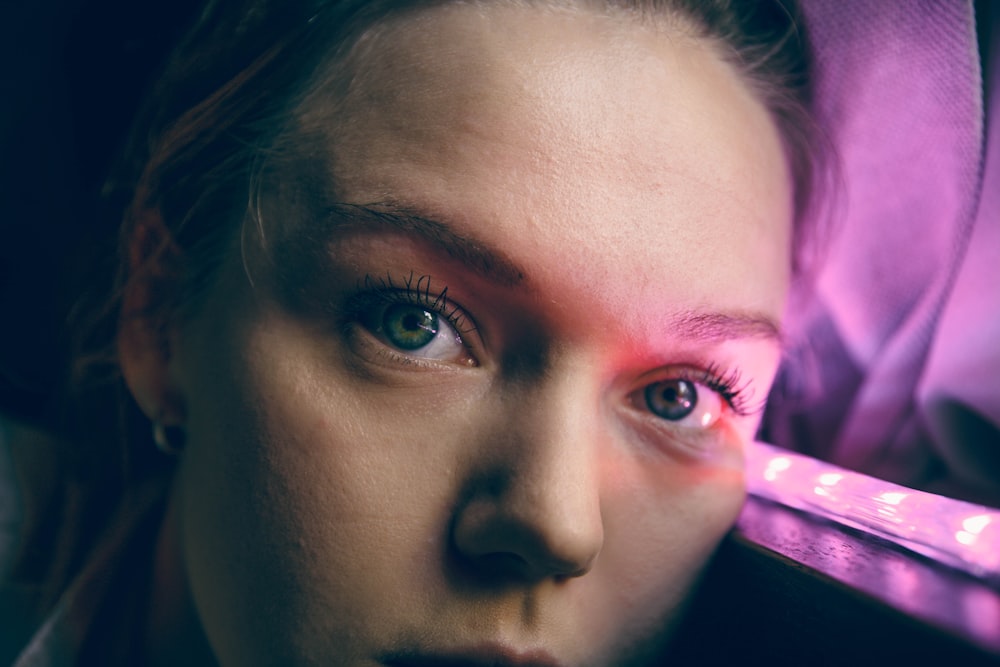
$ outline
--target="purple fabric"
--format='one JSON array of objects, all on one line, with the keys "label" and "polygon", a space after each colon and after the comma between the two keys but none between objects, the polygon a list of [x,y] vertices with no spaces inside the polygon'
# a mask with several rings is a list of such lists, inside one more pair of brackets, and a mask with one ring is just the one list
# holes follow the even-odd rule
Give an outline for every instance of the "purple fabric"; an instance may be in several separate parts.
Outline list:
[{"label": "purple fabric", "polygon": [[[906,485],[936,490],[996,504],[1000,502],[1000,138],[994,132],[986,150],[981,74],[971,2],[872,2],[868,0],[805,0],[803,8],[816,55],[817,116],[834,147],[839,166],[832,234],[808,308],[798,313],[792,327],[805,333],[803,343],[789,350],[789,363],[769,409],[767,434],[775,443]],[[991,120],[1000,124],[998,70],[992,69]]]}]

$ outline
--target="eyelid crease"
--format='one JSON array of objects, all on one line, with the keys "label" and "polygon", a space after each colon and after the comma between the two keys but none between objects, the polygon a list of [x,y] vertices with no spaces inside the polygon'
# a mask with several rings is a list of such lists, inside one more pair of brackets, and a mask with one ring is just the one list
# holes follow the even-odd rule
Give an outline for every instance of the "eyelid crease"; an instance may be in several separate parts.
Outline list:
[{"label": "eyelid crease", "polygon": [[526,279],[523,269],[501,251],[473,238],[457,233],[448,222],[434,219],[417,211],[389,203],[376,203],[362,204],[336,203],[327,207],[326,219],[331,231],[357,228],[362,231],[370,230],[372,225],[381,225],[415,237],[441,250],[450,257],[460,262],[478,275],[502,287],[525,286]]}]

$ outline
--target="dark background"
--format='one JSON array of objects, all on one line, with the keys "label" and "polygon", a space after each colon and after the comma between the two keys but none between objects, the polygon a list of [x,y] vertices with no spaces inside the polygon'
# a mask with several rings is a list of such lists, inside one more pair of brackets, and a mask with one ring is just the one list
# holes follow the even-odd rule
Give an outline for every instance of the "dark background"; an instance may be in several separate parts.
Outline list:
[{"label": "dark background", "polygon": [[114,237],[119,217],[114,202],[102,201],[100,193],[109,168],[121,150],[132,116],[170,45],[194,18],[200,0],[172,0],[168,2],[137,2],[133,0],[0,0],[0,411],[30,421],[44,421],[52,409],[54,390],[63,382],[67,364],[67,317],[83,286],[99,272],[114,271]]}]

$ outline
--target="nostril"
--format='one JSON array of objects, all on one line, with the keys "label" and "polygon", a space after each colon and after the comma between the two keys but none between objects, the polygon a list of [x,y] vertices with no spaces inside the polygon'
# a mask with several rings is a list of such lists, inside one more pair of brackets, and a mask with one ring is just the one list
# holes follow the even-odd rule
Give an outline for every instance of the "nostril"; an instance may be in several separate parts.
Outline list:
[{"label": "nostril", "polygon": [[577,384],[570,385],[564,374],[557,377],[566,391],[553,390],[546,400],[536,400],[542,395],[534,392],[514,403],[500,431],[483,437],[482,446],[489,448],[490,462],[470,472],[459,492],[452,519],[450,539],[461,562],[475,566],[479,574],[501,574],[534,580],[578,577],[589,572],[604,544],[602,507],[603,471],[599,454],[601,445],[595,425],[581,415]]},{"label": "nostril", "polygon": [[493,500],[479,499],[471,502],[460,511],[453,527],[452,541],[459,554],[482,575],[506,578],[513,577],[535,580],[551,577],[564,579],[582,576],[591,569],[603,544],[603,529],[599,524],[590,529],[578,521],[565,521],[562,513],[546,510],[542,503],[520,508],[515,503]]},{"label": "nostril", "polygon": [[474,565],[481,573],[491,578],[498,580],[510,578],[532,578],[532,569],[530,564],[521,556],[511,553],[491,553],[476,557]]}]

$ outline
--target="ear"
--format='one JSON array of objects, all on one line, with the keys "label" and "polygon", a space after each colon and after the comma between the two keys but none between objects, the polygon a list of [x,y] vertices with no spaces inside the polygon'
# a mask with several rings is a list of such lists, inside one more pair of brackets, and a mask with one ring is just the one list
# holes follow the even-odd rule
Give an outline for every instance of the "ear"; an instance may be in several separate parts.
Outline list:
[{"label": "ear", "polygon": [[128,273],[123,289],[121,314],[118,327],[118,358],[126,384],[140,408],[150,420],[166,426],[181,426],[184,420],[185,410],[183,398],[171,375],[171,362],[175,346],[174,308],[181,278],[181,251],[158,211],[146,210],[137,215],[131,236],[127,241]]}]

